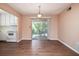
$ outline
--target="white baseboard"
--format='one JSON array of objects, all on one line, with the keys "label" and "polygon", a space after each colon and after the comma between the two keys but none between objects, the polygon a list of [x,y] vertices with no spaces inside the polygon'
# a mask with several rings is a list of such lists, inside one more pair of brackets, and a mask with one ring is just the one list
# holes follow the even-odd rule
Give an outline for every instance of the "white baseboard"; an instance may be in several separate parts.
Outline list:
[{"label": "white baseboard", "polygon": [[50,40],[58,40],[58,38],[47,38]]},{"label": "white baseboard", "polygon": [[30,38],[22,38],[22,40],[33,40]]},{"label": "white baseboard", "polygon": [[20,40],[22,39],[18,40],[16,41],[18,42],[22,41]]},{"label": "white baseboard", "polygon": [[[32,40],[32,38],[23,38],[20,40]],[[50,40],[58,40],[58,38],[47,38]]]},{"label": "white baseboard", "polygon": [[67,44],[60,40],[57,40],[72,50],[78,54],[79,54],[79,51],[76,50]]}]

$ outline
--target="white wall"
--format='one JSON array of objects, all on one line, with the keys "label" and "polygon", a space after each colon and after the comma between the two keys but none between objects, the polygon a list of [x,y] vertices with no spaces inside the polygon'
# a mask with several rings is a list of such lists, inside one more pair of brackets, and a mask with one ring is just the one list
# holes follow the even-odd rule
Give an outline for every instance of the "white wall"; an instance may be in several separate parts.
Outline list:
[{"label": "white wall", "polygon": [[69,11],[66,10],[59,15],[58,23],[59,29],[58,27],[59,30],[58,31],[59,39],[73,48],[78,51],[79,51],[79,4],[73,4],[71,5],[72,9]]}]

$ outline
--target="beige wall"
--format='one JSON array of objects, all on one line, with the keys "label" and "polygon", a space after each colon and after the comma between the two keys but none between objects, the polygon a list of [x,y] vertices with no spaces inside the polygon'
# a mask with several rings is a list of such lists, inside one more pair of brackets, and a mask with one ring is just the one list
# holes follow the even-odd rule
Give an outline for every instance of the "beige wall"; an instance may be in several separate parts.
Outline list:
[{"label": "beige wall", "polygon": [[[21,21],[22,25],[22,40],[31,40],[32,38],[32,19],[26,16],[23,16],[22,23]],[[57,36],[57,16],[53,16],[52,19],[49,20],[49,25],[48,34],[48,38],[51,40],[57,40],[58,39]]]},{"label": "beige wall", "polygon": [[59,29],[58,34],[59,32],[58,36],[59,34],[59,39],[70,46],[78,51],[79,51],[79,4],[73,4],[71,5],[72,9],[69,11],[66,10],[59,15],[59,20],[58,18],[59,23],[58,21],[59,28],[57,29]]},{"label": "beige wall", "polygon": [[31,32],[32,28],[31,26],[32,22],[31,24],[32,21],[31,18],[27,17],[28,16],[23,16],[22,21],[22,40],[31,40],[31,34],[32,30]]},{"label": "beige wall", "polygon": [[18,17],[18,21],[17,34],[17,41],[19,41],[21,37],[21,25],[22,17],[20,13],[19,13],[8,5],[9,4],[1,3],[0,4],[0,9],[2,9]]},{"label": "beige wall", "polygon": [[48,28],[49,26],[48,31],[48,39],[53,40],[58,40],[58,26],[57,28],[58,24],[57,21],[58,23],[58,17],[56,16],[52,16],[53,17],[49,20],[49,24]]}]

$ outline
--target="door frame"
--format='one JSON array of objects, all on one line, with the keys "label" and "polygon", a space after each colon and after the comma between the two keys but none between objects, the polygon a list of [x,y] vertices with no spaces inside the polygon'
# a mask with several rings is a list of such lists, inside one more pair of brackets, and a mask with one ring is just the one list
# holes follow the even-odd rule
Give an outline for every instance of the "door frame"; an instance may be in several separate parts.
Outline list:
[{"label": "door frame", "polygon": [[[32,23],[33,19],[37,19],[38,20],[40,18],[31,18],[32,22],[31,20],[31,41],[32,39]],[[50,18],[46,17],[48,18],[43,18],[41,19],[46,19],[48,23],[48,26],[47,26],[49,29],[49,22]],[[48,28],[47,33],[47,39],[49,40],[48,36],[49,30]]]}]

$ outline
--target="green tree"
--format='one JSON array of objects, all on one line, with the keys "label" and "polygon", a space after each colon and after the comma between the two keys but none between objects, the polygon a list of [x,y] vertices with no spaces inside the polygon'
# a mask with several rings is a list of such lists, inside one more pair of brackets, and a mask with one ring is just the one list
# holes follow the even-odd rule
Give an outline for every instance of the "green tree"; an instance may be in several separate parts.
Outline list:
[{"label": "green tree", "polygon": [[45,35],[46,32],[47,34],[47,23],[45,22],[37,22],[39,23],[34,23],[33,26],[33,30],[32,28],[33,34],[39,34],[41,37],[43,33]]}]

